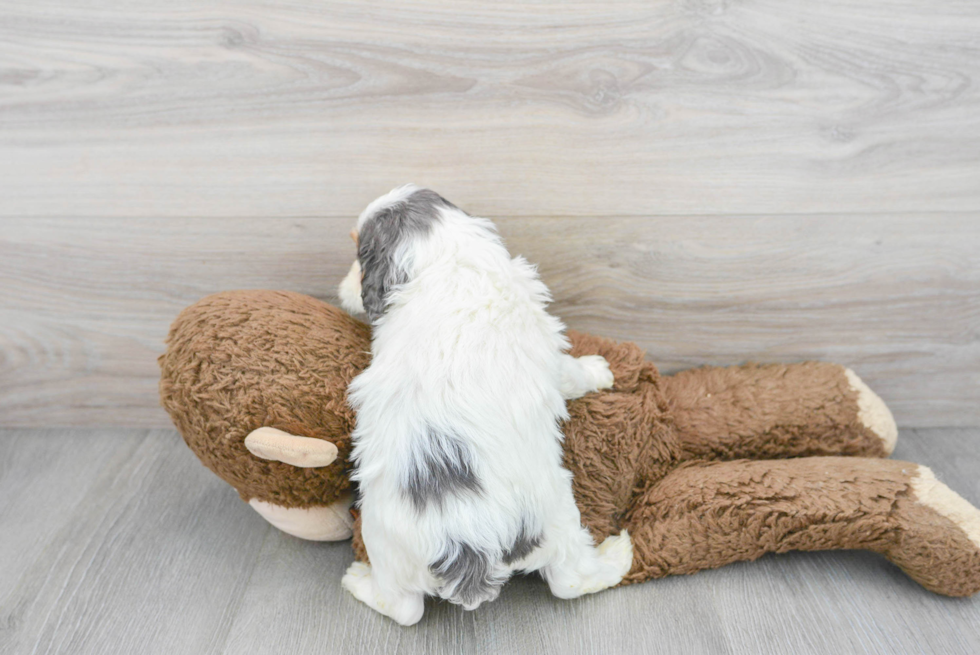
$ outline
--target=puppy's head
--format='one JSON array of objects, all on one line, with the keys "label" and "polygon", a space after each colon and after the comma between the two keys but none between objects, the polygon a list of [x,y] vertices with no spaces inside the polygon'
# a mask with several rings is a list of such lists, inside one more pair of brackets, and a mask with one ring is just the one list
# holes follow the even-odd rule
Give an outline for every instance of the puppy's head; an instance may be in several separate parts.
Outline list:
[{"label": "puppy's head", "polygon": [[343,307],[351,313],[365,313],[372,322],[383,315],[389,303],[392,291],[410,280],[413,248],[419,241],[427,237],[435,224],[440,221],[442,209],[455,209],[454,205],[432,191],[409,184],[397,188],[372,202],[360,216],[352,233],[357,249],[357,258],[339,288],[339,296]]}]

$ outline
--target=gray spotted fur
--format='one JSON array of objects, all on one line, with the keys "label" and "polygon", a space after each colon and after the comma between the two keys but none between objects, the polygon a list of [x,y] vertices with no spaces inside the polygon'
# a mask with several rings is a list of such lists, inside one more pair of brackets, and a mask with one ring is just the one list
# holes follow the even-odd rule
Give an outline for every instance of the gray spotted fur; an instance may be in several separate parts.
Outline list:
[{"label": "gray spotted fur", "polygon": [[541,544],[541,535],[531,535],[528,530],[525,523],[522,522],[520,529],[514,543],[509,550],[505,551],[502,560],[505,564],[509,565],[526,557]]},{"label": "gray spotted fur", "polygon": [[495,600],[505,579],[495,576],[493,562],[489,554],[480,551],[465,543],[452,542],[449,551],[429,567],[433,573],[442,580],[443,586],[440,590],[440,595],[454,603],[469,607],[473,607],[483,602]]},{"label": "gray spotted fur", "polygon": [[391,290],[398,285],[407,282],[407,272],[396,261],[400,249],[408,240],[426,236],[435,222],[440,219],[440,208],[456,208],[449,202],[429,189],[419,189],[404,199],[381,209],[365,221],[358,236],[358,257],[362,271],[362,303],[369,318],[372,322],[384,314]]},{"label": "gray spotted fur", "polygon": [[481,493],[483,489],[475,473],[470,452],[465,443],[453,436],[431,429],[424,436],[424,443],[419,452],[414,454],[407,467],[406,478],[403,482],[403,490],[418,512],[424,511],[428,504],[434,502],[441,507],[444,499],[451,494]]}]

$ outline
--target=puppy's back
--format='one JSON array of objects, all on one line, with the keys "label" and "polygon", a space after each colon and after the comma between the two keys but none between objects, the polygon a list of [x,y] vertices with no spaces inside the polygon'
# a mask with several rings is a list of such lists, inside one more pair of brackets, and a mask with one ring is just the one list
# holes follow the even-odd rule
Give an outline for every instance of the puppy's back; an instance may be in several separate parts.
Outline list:
[{"label": "puppy's back", "polygon": [[[379,530],[418,530],[421,559],[438,581],[438,594],[469,608],[496,596],[513,563],[536,547],[550,499],[562,477],[559,420],[567,415],[559,389],[558,357],[567,346],[561,323],[544,310],[550,296],[533,268],[522,259],[511,259],[490,222],[469,216],[449,204],[436,207],[436,219],[423,231],[387,251],[398,281],[384,291],[383,312],[375,322],[372,365],[350,385],[350,398],[358,413],[354,457],[366,509],[376,502]],[[407,512],[411,520],[397,520],[396,515]]]}]

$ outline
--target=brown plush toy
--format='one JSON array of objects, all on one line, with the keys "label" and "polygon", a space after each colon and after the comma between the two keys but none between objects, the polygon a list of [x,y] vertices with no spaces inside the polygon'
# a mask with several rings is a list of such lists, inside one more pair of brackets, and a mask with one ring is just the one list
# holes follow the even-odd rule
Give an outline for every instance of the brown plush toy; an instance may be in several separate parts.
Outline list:
[{"label": "brown plush toy", "polygon": [[[798,550],[867,549],[884,555],[930,591],[952,596],[972,595],[980,589],[980,512],[917,464],[884,459],[893,449],[898,432],[887,406],[852,372],[838,365],[816,363],[695,369],[664,378],[636,345],[570,332],[574,355],[599,354],[608,360],[615,375],[615,387],[568,403],[571,417],[564,427],[565,466],[573,473],[575,495],[583,521],[598,542],[626,528],[632,540],[635,560],[624,584],[710,568],[775,552]],[[339,540],[352,535],[347,467],[354,416],[345,399],[349,381],[369,363],[370,328],[335,307],[306,296],[286,292],[242,291],[213,295],[184,310],[172,326],[166,353],[160,357],[162,402],[193,452],[274,526],[306,539]],[[355,533],[355,551],[360,559],[367,557]]]}]

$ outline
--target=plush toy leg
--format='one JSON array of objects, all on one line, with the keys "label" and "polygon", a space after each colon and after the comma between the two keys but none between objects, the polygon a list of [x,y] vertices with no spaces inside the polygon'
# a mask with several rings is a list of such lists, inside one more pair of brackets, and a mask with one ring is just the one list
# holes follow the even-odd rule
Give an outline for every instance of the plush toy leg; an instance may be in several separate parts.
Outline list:
[{"label": "plush toy leg", "polygon": [[340,541],[352,537],[353,518],[350,513],[351,499],[349,495],[328,506],[301,508],[289,508],[253,498],[249,501],[249,505],[271,524],[283,532],[304,539],[316,541]]},{"label": "plush toy leg", "polygon": [[801,364],[692,369],[664,379],[664,391],[672,408],[680,447],[693,459],[768,459],[803,456],[838,455],[881,457],[892,454],[897,436],[897,428],[888,407],[853,372],[838,365],[809,362]]},{"label": "plush toy leg", "polygon": [[702,463],[679,468],[646,493],[624,523],[633,540],[634,563],[625,583],[718,567],[732,562],[755,559],[768,552],[803,550],[864,549],[882,553],[928,590],[951,596],[966,596],[980,591],[980,511],[934,478],[927,468],[911,463],[868,458],[819,457],[777,461]]}]

